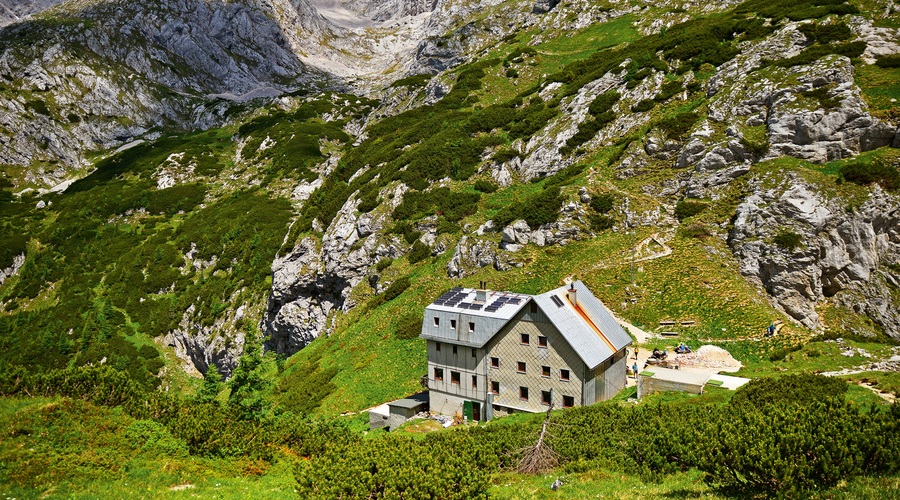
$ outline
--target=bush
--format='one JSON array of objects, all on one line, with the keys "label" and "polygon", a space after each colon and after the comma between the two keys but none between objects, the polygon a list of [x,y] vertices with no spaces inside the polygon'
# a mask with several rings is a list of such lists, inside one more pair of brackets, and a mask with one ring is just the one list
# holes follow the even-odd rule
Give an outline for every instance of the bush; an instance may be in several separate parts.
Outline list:
[{"label": "bush", "polygon": [[849,40],[852,36],[852,32],[848,26],[842,22],[831,24],[823,24],[815,23],[802,25],[798,28],[800,32],[804,34],[810,43],[829,44],[835,42]]},{"label": "bush", "polygon": [[498,212],[493,218],[496,227],[501,228],[506,226],[515,220],[524,219],[530,227],[534,229],[545,223],[553,222],[557,219],[560,207],[563,201],[559,187],[554,186],[546,188],[540,193],[531,196],[521,201],[514,202]]},{"label": "bush", "polygon": [[589,223],[592,230],[598,232],[606,230],[612,228],[614,224],[614,218],[607,216],[603,215],[591,214],[589,217]]},{"label": "bush", "polygon": [[614,198],[612,194],[608,193],[595,195],[591,198],[590,207],[599,214],[605,214],[612,210],[614,203]]},{"label": "bush", "polygon": [[668,136],[674,139],[681,139],[689,132],[695,122],[697,121],[698,117],[694,112],[684,112],[676,115],[664,118],[658,122],[660,129]]},{"label": "bush", "polygon": [[490,181],[482,179],[477,179],[474,185],[474,189],[481,192],[486,193],[492,193],[497,191],[498,187],[496,184]]},{"label": "bush", "polygon": [[705,240],[713,235],[709,228],[703,224],[693,224],[686,227],[681,228],[680,231],[682,236],[688,238],[692,238],[701,240]]},{"label": "bush", "polygon": [[656,103],[653,99],[645,99],[640,101],[631,107],[632,112],[645,112],[651,110],[655,107]]},{"label": "bush", "polygon": [[893,166],[880,159],[860,159],[846,164],[840,168],[839,173],[843,179],[861,185],[870,185],[874,183],[880,184],[883,189],[894,191],[900,189],[900,170],[895,166]]},{"label": "bush", "polygon": [[404,277],[399,278],[393,282],[391,284],[382,294],[383,300],[385,302],[392,300],[400,295],[407,289],[410,287],[410,283],[409,278],[404,276]]},{"label": "bush", "polygon": [[395,330],[395,337],[402,340],[408,340],[418,338],[422,331],[422,317],[415,314],[407,314],[399,317]]},{"label": "bush", "polygon": [[413,244],[411,249],[408,255],[408,259],[411,264],[419,262],[427,258],[431,255],[431,249],[426,245],[417,239]]},{"label": "bush", "polygon": [[888,55],[880,57],[876,60],[876,65],[882,68],[896,68],[900,67],[900,54],[895,54],[893,55]]},{"label": "bush", "polygon": [[591,115],[599,115],[611,110],[612,106],[619,100],[621,96],[617,91],[612,90],[596,97],[589,106],[588,110]]},{"label": "bush", "polygon": [[375,267],[378,272],[381,272],[390,267],[393,262],[392,258],[387,257],[380,260],[376,263]]},{"label": "bush", "polygon": [[781,232],[773,238],[773,242],[780,247],[789,251],[793,251],[801,246],[802,246],[803,239],[801,235],[787,230]]},{"label": "bush", "polygon": [[740,142],[746,151],[755,158],[758,159],[764,156],[768,151],[770,146],[767,137],[760,141],[754,141],[743,136],[740,141]]},{"label": "bush", "polygon": [[706,204],[703,203],[684,200],[677,202],[674,214],[679,221],[692,217],[700,213],[706,208]]}]

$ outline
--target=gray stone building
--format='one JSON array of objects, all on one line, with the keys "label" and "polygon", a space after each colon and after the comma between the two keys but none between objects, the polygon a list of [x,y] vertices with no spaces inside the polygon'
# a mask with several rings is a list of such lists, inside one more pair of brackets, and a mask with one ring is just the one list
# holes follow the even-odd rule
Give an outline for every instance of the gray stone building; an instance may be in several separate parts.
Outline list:
[{"label": "gray stone building", "polygon": [[489,420],[494,413],[543,412],[551,403],[557,408],[588,405],[611,398],[626,386],[626,348],[632,341],[606,308],[581,281],[576,281],[569,287],[561,287],[539,295],[530,295],[479,289],[452,288],[425,308],[421,337],[427,340],[429,402],[431,411],[448,415],[459,413],[476,420]]}]

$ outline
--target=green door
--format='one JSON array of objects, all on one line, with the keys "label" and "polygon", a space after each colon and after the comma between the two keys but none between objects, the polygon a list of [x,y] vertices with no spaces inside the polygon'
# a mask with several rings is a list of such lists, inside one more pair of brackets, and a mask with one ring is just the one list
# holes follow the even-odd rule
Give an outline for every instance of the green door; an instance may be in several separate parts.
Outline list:
[{"label": "green door", "polygon": [[463,412],[464,415],[470,422],[473,421],[473,402],[469,401],[465,401],[464,403]]}]

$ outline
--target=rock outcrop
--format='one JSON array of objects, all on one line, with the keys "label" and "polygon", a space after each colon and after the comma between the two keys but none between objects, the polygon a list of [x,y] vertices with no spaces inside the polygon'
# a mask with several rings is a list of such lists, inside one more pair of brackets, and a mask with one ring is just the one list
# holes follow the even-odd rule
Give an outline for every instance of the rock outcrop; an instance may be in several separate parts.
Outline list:
[{"label": "rock outcrop", "polygon": [[825,200],[814,188],[793,175],[778,188],[766,189],[759,187],[739,205],[729,243],[740,262],[742,274],[760,281],[775,304],[804,326],[813,329],[840,325],[823,325],[816,308],[826,300],[868,317],[891,337],[900,338],[900,307],[895,298],[900,285],[900,199],[875,188],[865,202],[850,210],[840,198]]}]

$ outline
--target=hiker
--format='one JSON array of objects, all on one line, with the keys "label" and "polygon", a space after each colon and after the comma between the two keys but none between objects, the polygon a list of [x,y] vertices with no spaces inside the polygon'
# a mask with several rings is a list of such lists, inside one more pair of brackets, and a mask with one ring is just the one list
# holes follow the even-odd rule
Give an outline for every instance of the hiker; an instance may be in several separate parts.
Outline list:
[{"label": "hiker", "polygon": [[767,336],[770,336],[774,335],[775,331],[775,326],[773,322],[767,329],[768,333]]},{"label": "hiker", "polygon": [[636,362],[633,365],[632,369],[634,374],[634,378],[637,379],[638,371],[638,366]]},{"label": "hiker", "polygon": [[636,346],[635,349],[635,360],[639,359],[638,358],[638,350],[639,350]]}]

